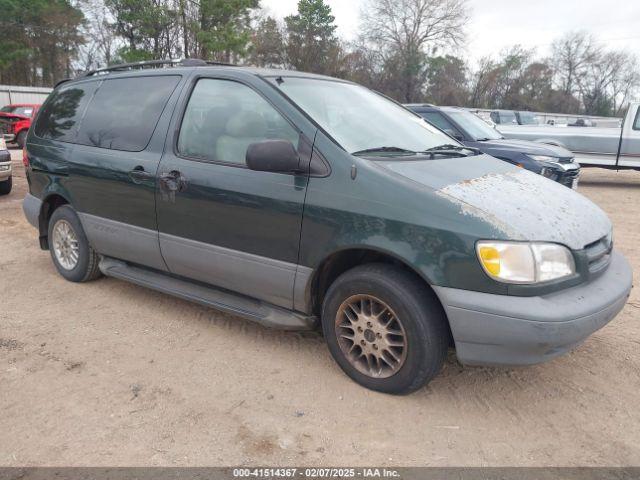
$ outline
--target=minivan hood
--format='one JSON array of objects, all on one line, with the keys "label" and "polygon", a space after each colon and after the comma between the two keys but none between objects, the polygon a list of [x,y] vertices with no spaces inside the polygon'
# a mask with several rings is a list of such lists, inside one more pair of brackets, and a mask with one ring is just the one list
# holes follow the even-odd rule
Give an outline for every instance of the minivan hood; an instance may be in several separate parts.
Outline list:
[{"label": "minivan hood", "polygon": [[574,157],[574,154],[565,148],[556,146],[543,144],[536,142],[522,140],[500,139],[492,140],[478,142],[474,142],[474,146],[483,150],[506,150],[515,151],[531,155],[541,155],[552,156],[562,158],[569,158]]},{"label": "minivan hood", "polygon": [[514,240],[545,241],[563,244],[575,250],[579,250],[610,233],[611,224],[607,216],[599,207],[582,195],[564,186],[531,172],[486,155],[468,157],[407,161],[403,160],[377,161],[381,166],[431,190],[437,195],[447,199],[458,206],[461,214],[476,217],[491,225],[500,238]]}]

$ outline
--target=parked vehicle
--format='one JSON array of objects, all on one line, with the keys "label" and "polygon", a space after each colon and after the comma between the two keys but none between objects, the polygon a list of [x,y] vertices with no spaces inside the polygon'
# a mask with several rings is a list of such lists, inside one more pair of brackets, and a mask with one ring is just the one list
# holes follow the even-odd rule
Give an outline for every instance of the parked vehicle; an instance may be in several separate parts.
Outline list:
[{"label": "parked vehicle", "polygon": [[515,111],[516,118],[519,125],[536,125],[540,124],[538,117],[534,113],[527,111]]},{"label": "parked vehicle", "polygon": [[490,118],[495,124],[504,125],[537,125],[541,123],[534,113],[527,111],[494,110],[490,114]]},{"label": "parked vehicle", "polygon": [[618,169],[631,168],[636,169],[640,168],[640,116],[638,112],[640,103],[635,103],[630,105],[624,120],[622,128],[602,128],[598,127],[586,128],[569,126],[562,128],[545,126],[533,127],[524,127],[500,125],[498,129],[506,138],[528,140],[550,145],[561,146],[573,152],[578,162],[584,166],[594,166]]},{"label": "parked vehicle", "polygon": [[0,110],[0,134],[2,134],[7,142],[15,142],[20,148],[24,147],[26,136],[31,124],[32,119],[36,114],[41,105],[29,104],[16,104],[4,106]]},{"label": "parked vehicle", "polygon": [[517,117],[514,111],[502,110],[495,110],[490,113],[490,117],[493,122],[497,125],[517,125],[518,121]]},{"label": "parked vehicle", "polygon": [[593,127],[595,126],[592,120],[591,120],[587,118],[576,118],[575,122],[567,124],[567,126],[582,127]]},{"label": "parked vehicle", "polygon": [[10,153],[7,148],[6,143],[2,137],[0,137],[0,195],[6,195],[10,193],[12,189],[12,171],[11,158]]},{"label": "parked vehicle", "polygon": [[522,365],[545,361],[568,351],[611,320],[623,308],[631,287],[631,270],[625,258],[613,249],[611,223],[603,211],[583,196],[556,183],[462,145],[388,98],[347,81],[298,72],[209,65],[190,59],[172,68],[157,68],[161,62],[115,66],[60,85],[49,97],[28,135],[25,162],[29,188],[23,207],[28,221],[38,229],[41,248],[49,249],[56,269],[66,279],[77,283],[94,279],[103,273],[242,316],[267,326],[289,329],[322,328],[331,354],[346,374],[365,387],[389,393],[406,393],[418,389],[437,374],[452,343],[462,363]]},{"label": "parked vehicle", "polygon": [[543,145],[535,142],[516,140],[506,140],[496,129],[492,128],[483,120],[476,115],[464,109],[455,107],[438,107],[427,104],[411,104],[406,106],[430,123],[466,146],[476,148],[486,154],[542,175],[571,188],[577,188],[580,170],[580,165],[574,161],[574,157],[572,153],[561,147]]}]

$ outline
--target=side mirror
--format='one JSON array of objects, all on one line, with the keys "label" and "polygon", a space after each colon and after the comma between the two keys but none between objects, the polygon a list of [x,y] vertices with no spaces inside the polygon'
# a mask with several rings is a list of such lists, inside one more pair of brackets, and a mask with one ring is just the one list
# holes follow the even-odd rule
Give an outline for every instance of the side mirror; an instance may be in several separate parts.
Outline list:
[{"label": "side mirror", "polygon": [[451,129],[445,129],[444,132],[448,135],[459,141],[463,141],[464,139],[463,135],[458,132]]},{"label": "side mirror", "polygon": [[246,163],[249,169],[259,171],[286,173],[291,173],[300,172],[300,162],[297,150],[291,142],[287,140],[265,140],[260,142],[250,144],[246,153]]}]

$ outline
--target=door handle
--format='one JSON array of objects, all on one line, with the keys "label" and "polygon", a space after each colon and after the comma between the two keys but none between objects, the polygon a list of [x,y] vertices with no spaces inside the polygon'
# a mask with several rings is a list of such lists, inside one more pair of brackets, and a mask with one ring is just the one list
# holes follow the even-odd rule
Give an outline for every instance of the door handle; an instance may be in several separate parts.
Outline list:
[{"label": "door handle", "polygon": [[181,192],[185,190],[187,185],[187,182],[184,176],[177,170],[173,170],[173,171],[162,173],[159,178],[160,182],[160,188],[166,192],[169,193]]},{"label": "door handle", "polygon": [[139,165],[129,172],[129,176],[134,183],[138,184],[146,180],[150,180],[155,178],[155,174],[145,171],[143,166]]}]

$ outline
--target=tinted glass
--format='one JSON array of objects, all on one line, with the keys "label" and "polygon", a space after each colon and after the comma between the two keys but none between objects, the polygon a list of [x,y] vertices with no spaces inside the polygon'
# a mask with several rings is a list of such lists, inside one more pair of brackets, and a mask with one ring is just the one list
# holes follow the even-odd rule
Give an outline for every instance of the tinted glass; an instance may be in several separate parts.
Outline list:
[{"label": "tinted glass", "polygon": [[518,124],[517,119],[514,112],[499,112],[499,122],[497,123],[504,124]]},{"label": "tinted glass", "polygon": [[633,128],[635,129],[633,130],[640,130],[640,108],[639,108],[637,113],[636,116]]},{"label": "tinted glass", "polygon": [[91,82],[67,87],[53,92],[41,110],[34,128],[37,137],[68,142],[73,142],[77,129],[77,125],[81,118],[87,104],[98,86],[98,82]]},{"label": "tinted glass", "polygon": [[458,111],[454,112],[449,112],[450,117],[474,140],[479,141],[501,139],[502,135],[498,131],[491,127],[483,120],[475,114],[465,111]]},{"label": "tinted glass", "polygon": [[202,79],[195,86],[185,112],[178,142],[178,149],[180,153],[187,156],[228,163],[245,164],[246,152],[250,144],[269,139],[282,139],[291,141],[297,147],[299,134],[267,101],[252,89],[240,83],[226,80]]},{"label": "tinted glass", "polygon": [[529,112],[518,112],[518,119],[520,124],[523,125],[538,125],[539,123],[537,117],[533,114]]},{"label": "tinted glass", "polygon": [[353,84],[341,82],[308,78],[279,77],[279,81],[272,82],[314,120],[346,150],[353,153],[372,148],[391,147],[414,151],[420,151],[443,144],[452,144],[452,139],[417,116],[394,102],[366,88]]},{"label": "tinted glass", "polygon": [[443,130],[451,130],[456,131],[455,127],[441,114],[437,112],[423,112],[419,114],[433,125]]},{"label": "tinted glass", "polygon": [[105,80],[89,105],[78,134],[77,143],[116,150],[129,151],[141,151],[146,147],[152,135],[163,109],[176,86],[180,80],[180,76],[153,76],[151,77],[135,77]]}]

